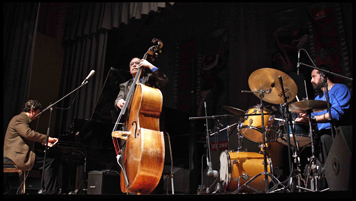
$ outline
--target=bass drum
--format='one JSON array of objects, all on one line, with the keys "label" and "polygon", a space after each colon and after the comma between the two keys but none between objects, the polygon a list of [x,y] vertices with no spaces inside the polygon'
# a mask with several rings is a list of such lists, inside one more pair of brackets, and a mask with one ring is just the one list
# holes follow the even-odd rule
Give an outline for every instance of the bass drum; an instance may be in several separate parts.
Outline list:
[{"label": "bass drum", "polygon": [[[264,160],[264,156],[261,154],[253,152],[232,152],[226,150],[220,154],[220,181],[224,188],[224,191],[229,191],[231,192],[236,190],[244,184],[253,177],[260,173],[264,172],[264,166],[263,164]],[[260,175],[246,186],[241,189],[241,192],[255,192],[253,189],[263,192],[265,192],[265,188],[264,175]],[[269,173],[272,169],[272,163],[269,157],[267,160],[267,169]],[[268,179],[270,183],[270,178]]]}]

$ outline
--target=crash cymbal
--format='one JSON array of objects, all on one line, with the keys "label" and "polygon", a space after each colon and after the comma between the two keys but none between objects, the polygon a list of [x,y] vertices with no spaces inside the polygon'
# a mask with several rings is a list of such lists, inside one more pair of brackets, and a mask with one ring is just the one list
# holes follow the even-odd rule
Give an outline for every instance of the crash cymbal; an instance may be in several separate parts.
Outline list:
[{"label": "crash cymbal", "polygon": [[[287,102],[290,102],[294,100],[296,95],[298,91],[297,86],[293,79],[289,76],[283,72],[275,69],[269,68],[262,68],[255,71],[249,76],[248,83],[251,91],[261,91],[261,90],[265,91],[263,99],[265,101],[272,104],[279,104],[284,103],[283,93],[282,88],[280,84],[278,76],[281,76],[286,97],[287,97]],[[258,97],[260,97],[260,93],[253,93]]]},{"label": "crash cymbal", "polygon": [[306,113],[310,110],[318,110],[327,109],[327,103],[326,101],[314,100],[302,100],[304,101],[295,102],[290,104],[289,107],[289,111],[293,112],[294,113]]},{"label": "crash cymbal", "polygon": [[245,115],[246,111],[242,110],[241,109],[229,106],[223,106],[223,108],[233,114],[238,115]]}]

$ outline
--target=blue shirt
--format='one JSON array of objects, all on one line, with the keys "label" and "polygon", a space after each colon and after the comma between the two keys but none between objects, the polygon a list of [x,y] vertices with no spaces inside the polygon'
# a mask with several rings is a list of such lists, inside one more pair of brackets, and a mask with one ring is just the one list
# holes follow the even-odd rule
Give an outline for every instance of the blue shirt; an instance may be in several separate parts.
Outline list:
[{"label": "blue shirt", "polygon": [[153,72],[157,71],[158,69],[158,68],[154,66],[151,70]]},{"label": "blue shirt", "polygon": [[[329,99],[331,112],[331,116],[332,120],[336,121],[340,121],[344,117],[345,111],[346,110],[350,108],[351,93],[347,86],[343,84],[337,83],[335,83],[333,87],[329,90]],[[330,129],[330,123],[317,123],[318,130],[326,129]],[[323,92],[325,93],[316,96],[314,100],[319,100],[326,101],[326,92]],[[311,116],[317,116],[322,115],[328,112],[327,108],[326,110],[321,111],[314,113],[311,114]]]}]

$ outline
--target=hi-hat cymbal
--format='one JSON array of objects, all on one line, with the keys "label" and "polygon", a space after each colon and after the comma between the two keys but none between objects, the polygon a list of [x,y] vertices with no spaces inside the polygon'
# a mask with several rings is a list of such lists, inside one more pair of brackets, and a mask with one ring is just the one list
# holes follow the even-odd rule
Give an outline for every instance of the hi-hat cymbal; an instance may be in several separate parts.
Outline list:
[{"label": "hi-hat cymbal", "polygon": [[[282,88],[280,84],[278,76],[281,76],[286,97],[287,97],[287,102],[290,102],[295,99],[298,91],[297,86],[293,79],[289,76],[283,72],[275,69],[269,68],[262,68],[255,71],[249,76],[248,83],[251,91],[261,91],[261,90],[265,91],[263,99],[265,101],[272,104],[279,104],[284,103],[283,93]],[[258,97],[260,97],[260,93],[253,93]]]},{"label": "hi-hat cymbal", "polygon": [[290,111],[294,113],[306,113],[311,110],[318,110],[327,109],[327,103],[326,101],[314,100],[302,100],[304,101],[295,102],[290,104],[289,107],[289,111]]},{"label": "hi-hat cymbal", "polygon": [[223,108],[233,114],[238,115],[245,115],[246,111],[242,110],[241,109],[229,106],[223,106]]}]

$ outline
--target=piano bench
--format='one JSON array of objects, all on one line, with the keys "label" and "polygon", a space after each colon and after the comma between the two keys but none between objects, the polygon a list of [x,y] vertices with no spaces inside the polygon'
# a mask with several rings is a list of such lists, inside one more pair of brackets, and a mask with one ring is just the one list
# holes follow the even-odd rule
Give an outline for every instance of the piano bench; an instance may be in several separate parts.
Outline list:
[{"label": "piano bench", "polygon": [[14,162],[7,158],[3,158],[3,173],[16,173],[16,171],[19,175],[20,185],[23,185],[18,188],[21,189],[17,194],[25,194],[25,173],[26,171],[21,170],[16,167]]}]

